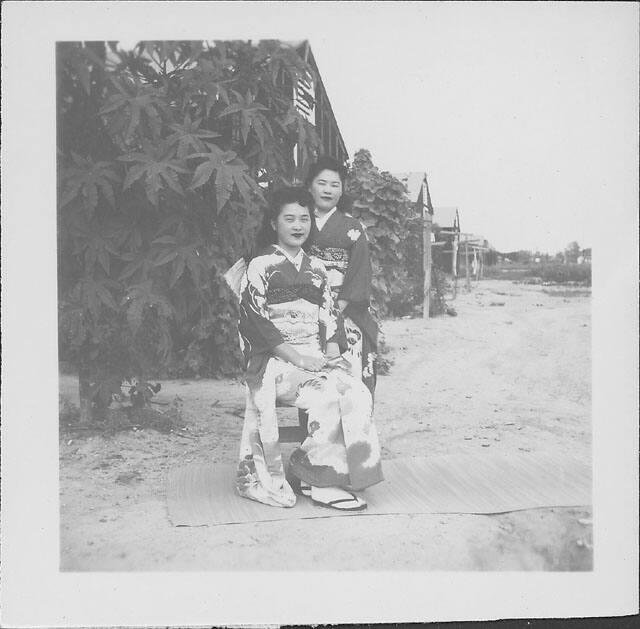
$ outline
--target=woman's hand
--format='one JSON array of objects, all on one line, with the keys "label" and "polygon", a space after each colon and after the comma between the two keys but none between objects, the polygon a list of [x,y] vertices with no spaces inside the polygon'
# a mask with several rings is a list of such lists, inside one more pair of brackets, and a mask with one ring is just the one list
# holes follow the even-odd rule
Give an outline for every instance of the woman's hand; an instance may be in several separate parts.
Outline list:
[{"label": "woman's hand", "polygon": [[338,299],[337,303],[338,309],[341,311],[339,312],[344,312],[348,304],[348,301],[340,299]]},{"label": "woman's hand", "polygon": [[300,368],[309,371],[316,372],[322,370],[326,364],[326,359],[323,357],[318,358],[318,357],[300,354],[294,347],[286,343],[282,343],[273,350],[275,356]]},{"label": "woman's hand", "polygon": [[325,356],[327,360],[331,360],[340,357],[340,351],[338,343],[328,342],[326,349]]},{"label": "woman's hand", "polygon": [[311,356],[301,355],[299,360],[297,364],[298,367],[305,370],[314,372],[322,370],[326,364],[326,360],[323,358],[319,358]]}]

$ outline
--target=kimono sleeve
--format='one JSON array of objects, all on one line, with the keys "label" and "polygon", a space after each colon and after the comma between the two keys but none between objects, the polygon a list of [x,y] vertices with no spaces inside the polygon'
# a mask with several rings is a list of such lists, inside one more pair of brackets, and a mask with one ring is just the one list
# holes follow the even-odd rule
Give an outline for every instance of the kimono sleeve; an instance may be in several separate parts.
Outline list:
[{"label": "kimono sleeve", "polygon": [[364,226],[354,222],[355,226],[349,230],[348,236],[355,241],[350,251],[349,262],[339,295],[339,299],[358,304],[369,304],[371,291],[372,271],[368,241]]},{"label": "kimono sleeve", "polygon": [[321,330],[321,337],[325,340],[325,344],[332,342],[337,344],[341,353],[348,349],[342,316],[334,301],[326,272],[322,266],[323,283],[322,288],[322,299],[319,310],[319,322]]},{"label": "kimono sleeve", "polygon": [[260,258],[255,258],[249,265],[241,287],[240,317],[239,330],[249,354],[255,354],[269,352],[279,345],[285,342],[284,337],[269,318],[266,295],[268,283],[264,267],[260,263]]}]

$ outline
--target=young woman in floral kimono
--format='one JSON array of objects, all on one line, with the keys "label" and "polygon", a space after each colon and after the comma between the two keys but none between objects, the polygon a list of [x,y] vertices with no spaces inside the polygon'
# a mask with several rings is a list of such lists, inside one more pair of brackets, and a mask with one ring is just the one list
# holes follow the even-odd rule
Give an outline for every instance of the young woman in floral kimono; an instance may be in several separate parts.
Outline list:
[{"label": "young woman in floral kimono", "polygon": [[292,507],[297,499],[286,477],[278,437],[276,402],[289,403],[308,412],[308,436],[292,454],[289,463],[289,476],[300,482],[301,491],[319,505],[344,510],[366,509],[366,502],[354,493],[382,480],[379,441],[372,418],[372,397],[365,385],[339,366],[341,345],[345,350],[344,334],[334,307],[326,269],[322,263],[301,250],[313,224],[311,213],[313,202],[308,192],[301,188],[287,188],[276,193],[258,242],[271,242],[249,264],[241,286],[240,329],[246,362],[247,399],[236,486],[241,496],[275,506]]},{"label": "young woman in floral kimono", "polygon": [[339,308],[342,313],[349,347],[345,356],[352,365],[352,373],[362,379],[373,396],[376,382],[375,361],[377,346],[378,328],[369,311],[372,275],[368,242],[364,227],[359,221],[341,209],[341,203],[346,175],[346,169],[332,158],[323,157],[311,166],[305,183],[314,200],[315,226],[305,247],[310,254],[322,260],[327,269],[333,294]]}]

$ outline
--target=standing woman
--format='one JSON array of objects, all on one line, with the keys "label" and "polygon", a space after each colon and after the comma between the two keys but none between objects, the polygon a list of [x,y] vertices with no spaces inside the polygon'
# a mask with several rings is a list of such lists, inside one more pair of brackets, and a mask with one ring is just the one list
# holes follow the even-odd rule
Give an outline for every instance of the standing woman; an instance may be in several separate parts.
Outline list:
[{"label": "standing woman", "polygon": [[371,290],[372,273],[368,241],[363,225],[356,219],[343,210],[340,203],[345,186],[346,170],[338,161],[328,157],[321,157],[310,169],[305,183],[312,196],[314,203],[315,225],[305,247],[310,254],[320,259],[327,269],[330,285],[339,309],[342,313],[349,350],[343,355],[351,364],[353,375],[362,379],[373,397],[376,381],[375,361],[377,348],[378,328],[369,311]]}]

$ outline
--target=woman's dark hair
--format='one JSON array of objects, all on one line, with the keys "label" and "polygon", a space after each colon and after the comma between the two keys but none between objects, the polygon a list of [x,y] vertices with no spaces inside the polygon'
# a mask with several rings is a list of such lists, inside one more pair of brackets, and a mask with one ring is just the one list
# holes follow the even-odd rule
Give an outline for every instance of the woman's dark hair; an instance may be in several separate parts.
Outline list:
[{"label": "woman's dark hair", "polygon": [[311,164],[305,179],[305,185],[308,190],[314,179],[324,170],[335,172],[339,175],[342,185],[343,192],[341,197],[337,204],[337,208],[342,211],[347,211],[351,205],[351,201],[345,191],[347,175],[347,168],[337,160],[328,156],[322,156],[315,162]]},{"label": "woman's dark hair", "polygon": [[311,228],[315,227],[315,222],[313,210],[314,205],[312,196],[306,188],[300,187],[286,187],[274,191],[269,204],[263,215],[262,225],[257,235],[255,248],[249,258],[251,259],[257,255],[268,246],[277,243],[277,234],[271,224],[276,222],[284,206],[295,203],[308,209],[311,220]]},{"label": "woman's dark hair", "polygon": [[346,183],[347,171],[344,165],[343,165],[335,159],[327,156],[322,156],[314,163],[310,167],[305,180],[305,185],[308,189],[318,174],[324,170],[329,170],[337,173],[339,175],[344,189]]}]

